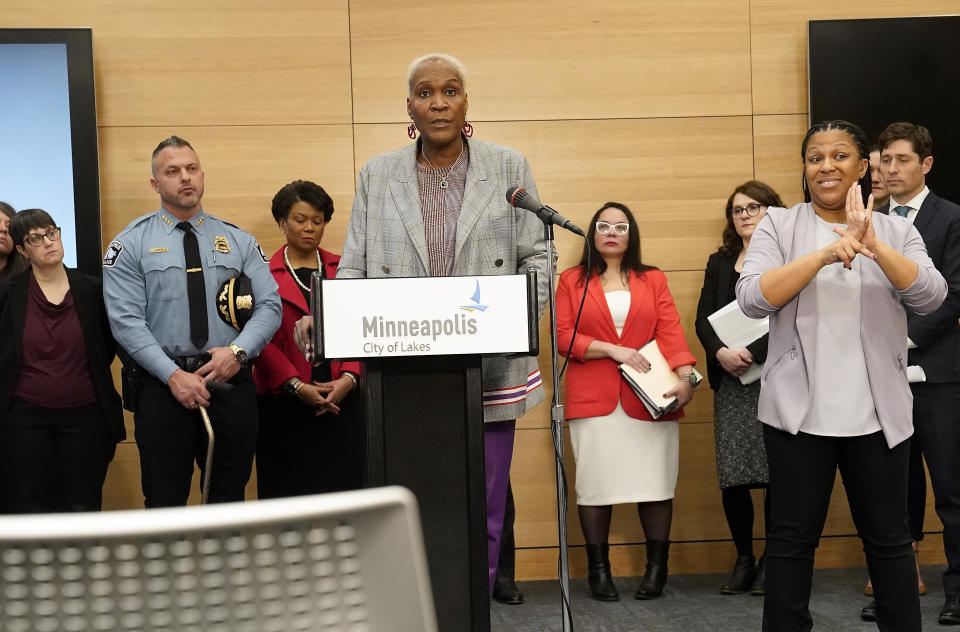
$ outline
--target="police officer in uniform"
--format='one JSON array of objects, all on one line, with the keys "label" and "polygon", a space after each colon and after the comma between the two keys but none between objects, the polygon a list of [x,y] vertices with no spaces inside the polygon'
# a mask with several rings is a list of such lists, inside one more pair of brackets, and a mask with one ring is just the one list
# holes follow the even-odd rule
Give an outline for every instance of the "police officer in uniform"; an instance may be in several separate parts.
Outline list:
[{"label": "police officer in uniform", "polygon": [[[215,430],[215,449],[211,473],[210,502],[241,501],[251,472],[257,433],[257,401],[248,363],[268,342],[281,322],[281,306],[276,284],[260,247],[251,235],[203,211],[204,176],[196,153],[188,142],[174,135],[160,143],[153,152],[151,185],[160,197],[160,209],[135,220],[110,243],[103,261],[103,290],[112,332],[134,363],[125,362],[125,370],[134,380],[125,379],[125,404],[135,412],[135,435],[140,455],[143,491],[147,507],[186,505],[195,463],[204,468],[207,440],[198,407],[207,407]],[[221,284],[241,275],[249,278],[253,296],[252,314],[239,332],[217,316],[216,298]],[[204,384],[210,380],[233,384],[229,392],[209,391]]]}]

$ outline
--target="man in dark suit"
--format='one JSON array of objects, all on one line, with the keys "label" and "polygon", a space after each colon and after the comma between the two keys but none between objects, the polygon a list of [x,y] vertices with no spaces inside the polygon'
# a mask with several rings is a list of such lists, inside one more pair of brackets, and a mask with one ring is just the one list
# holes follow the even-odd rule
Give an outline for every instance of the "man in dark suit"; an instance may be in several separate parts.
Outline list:
[{"label": "man in dark suit", "polygon": [[960,624],[960,323],[960,206],[936,196],[924,183],[933,163],[931,135],[925,127],[898,121],[889,125],[880,135],[881,173],[890,194],[889,204],[876,210],[911,220],[924,240],[930,257],[948,283],[948,294],[940,308],[926,316],[908,316],[908,373],[914,398],[913,412],[914,438],[928,467],[934,494],[936,510],[943,524],[943,539],[947,563],[943,579],[945,604],[939,616],[940,624]]}]

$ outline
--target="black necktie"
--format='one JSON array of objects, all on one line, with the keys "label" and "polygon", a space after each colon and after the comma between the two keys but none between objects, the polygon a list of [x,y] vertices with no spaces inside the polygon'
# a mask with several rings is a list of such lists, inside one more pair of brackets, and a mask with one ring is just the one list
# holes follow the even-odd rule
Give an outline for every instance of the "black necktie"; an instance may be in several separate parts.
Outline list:
[{"label": "black necktie", "polygon": [[190,222],[184,221],[177,224],[177,228],[183,231],[183,244],[185,257],[190,320],[190,338],[197,351],[201,353],[208,338],[208,329],[205,287],[202,264],[197,237],[193,231]]}]

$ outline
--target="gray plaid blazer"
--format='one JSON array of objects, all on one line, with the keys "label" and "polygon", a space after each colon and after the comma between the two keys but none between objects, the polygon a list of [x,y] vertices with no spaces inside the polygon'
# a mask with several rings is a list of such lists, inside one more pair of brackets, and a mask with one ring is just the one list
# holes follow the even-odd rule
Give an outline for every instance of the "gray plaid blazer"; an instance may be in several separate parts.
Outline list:
[{"label": "gray plaid blazer", "polygon": [[[548,291],[546,247],[542,223],[530,212],[510,207],[504,195],[511,186],[523,186],[536,196],[536,186],[527,160],[515,150],[483,141],[469,140],[468,147],[470,153],[463,200],[458,220],[453,274],[458,276],[524,273],[530,267],[537,269],[539,310],[542,315]],[[360,171],[355,198],[337,278],[368,278],[429,276],[429,267],[416,170],[417,143],[371,158]],[[526,355],[496,355],[483,358],[484,421],[498,421],[515,419],[544,399],[537,359]]]}]

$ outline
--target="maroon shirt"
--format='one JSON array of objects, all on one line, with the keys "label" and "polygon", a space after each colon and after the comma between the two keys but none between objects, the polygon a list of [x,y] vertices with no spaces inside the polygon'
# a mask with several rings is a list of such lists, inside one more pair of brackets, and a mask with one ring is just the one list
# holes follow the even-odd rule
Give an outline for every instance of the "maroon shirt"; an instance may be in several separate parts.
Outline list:
[{"label": "maroon shirt", "polygon": [[69,289],[60,305],[51,304],[46,298],[31,271],[29,276],[25,319],[19,373],[13,394],[15,398],[37,406],[49,408],[75,408],[97,403],[96,392],[89,368],[82,330],[72,294]]}]

